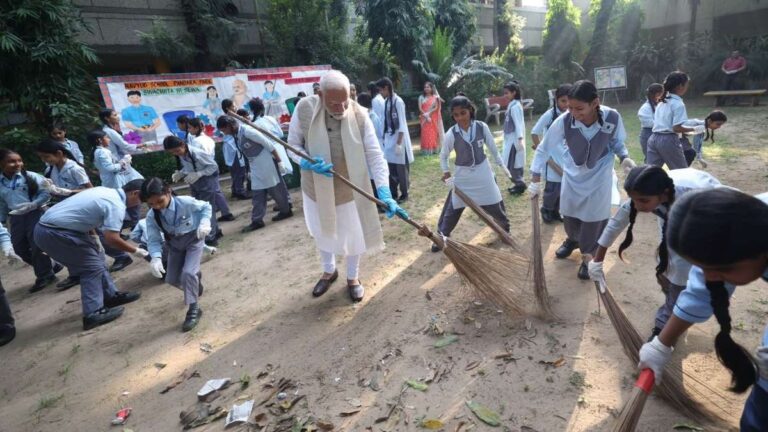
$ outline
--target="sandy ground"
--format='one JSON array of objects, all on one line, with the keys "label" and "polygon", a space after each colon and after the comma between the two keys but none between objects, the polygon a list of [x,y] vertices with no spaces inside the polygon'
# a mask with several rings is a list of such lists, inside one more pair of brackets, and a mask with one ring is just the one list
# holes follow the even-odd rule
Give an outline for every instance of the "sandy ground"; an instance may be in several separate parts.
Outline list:
[{"label": "sandy ground", "polygon": [[[311,416],[334,424],[337,431],[412,431],[425,419],[441,419],[445,431],[492,430],[469,411],[464,402],[474,400],[500,414],[504,431],[579,431],[608,430],[631,389],[635,368],[626,358],[604,310],[600,316],[593,284],[576,280],[578,252],[568,260],[554,260],[554,251],[564,239],[562,225],[542,226],[548,285],[559,320],[555,322],[506,316],[466,294],[452,266],[442,254],[429,253],[429,243],[404,224],[383,220],[387,250],[364,259],[360,274],[368,292],[364,303],[352,306],[340,281],[321,299],[313,299],[309,291],[320,274],[319,261],[299,210],[296,217],[244,236],[238,233],[249,217],[249,203],[233,203],[237,221],[222,225],[226,236],[218,253],[202,265],[206,290],[200,302],[206,314],[197,329],[185,335],[179,331],[185,312],[181,292],[152,278],[147,265],[141,261],[114,275],[119,289],[141,291],[141,300],[127,306],[125,315],[114,323],[85,333],[81,329],[79,291],[26,293],[33,280],[30,269],[1,269],[18,326],[17,340],[0,350],[0,432],[131,430],[137,432],[181,430],[178,413],[195,402],[197,390],[210,378],[249,379],[249,387],[234,384],[212,403],[226,407],[251,397],[261,402],[282,377],[296,384],[287,393],[289,400],[305,396],[284,415],[284,426]],[[710,171],[722,181],[752,193],[767,191],[768,153],[765,149],[768,108],[732,108],[731,120],[717,138],[724,144],[704,148]],[[629,263],[620,263],[612,247],[606,265],[609,285],[644,338],[651,329],[654,312],[663,298],[653,276],[657,228],[653,216],[639,216]],[[674,355],[688,369],[725,393],[729,378],[711,351],[716,326],[711,322],[695,327]],[[758,282],[739,289],[732,309],[735,338],[753,350],[768,318],[768,285]],[[435,156],[415,163],[412,199],[406,207],[411,215],[434,226],[445,196]],[[659,399],[651,397],[637,430],[664,431],[679,423],[697,423],[678,414]],[[506,197],[514,238],[529,245],[530,213],[527,199]],[[454,234],[454,239],[487,245],[495,239],[476,217],[467,213]],[[269,431],[278,430],[279,406],[261,406],[252,414],[265,413]],[[125,406],[134,410],[124,427],[109,426],[116,411]],[[458,335],[458,342],[436,349],[436,330]],[[186,370],[200,373],[164,394],[159,392]],[[426,392],[405,386],[405,380],[432,379]],[[734,417],[739,417],[743,398],[732,395]],[[224,430],[223,419],[197,430]],[[637,148],[636,132],[630,132],[629,145]],[[562,359],[559,368],[542,364]],[[229,430],[262,430],[240,425]],[[210,344],[211,353],[202,352],[200,344]],[[300,194],[293,192],[300,210]]]}]

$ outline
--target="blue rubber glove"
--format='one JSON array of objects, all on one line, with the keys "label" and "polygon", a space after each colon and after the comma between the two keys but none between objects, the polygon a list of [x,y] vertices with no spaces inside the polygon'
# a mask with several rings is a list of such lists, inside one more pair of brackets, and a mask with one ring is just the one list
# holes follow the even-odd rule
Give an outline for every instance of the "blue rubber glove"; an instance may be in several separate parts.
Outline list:
[{"label": "blue rubber glove", "polygon": [[306,159],[302,159],[300,163],[300,167],[305,170],[309,170],[327,177],[331,177],[334,175],[330,171],[333,167],[333,163],[326,163],[322,157],[315,157],[314,163]]},{"label": "blue rubber glove", "polygon": [[391,218],[398,214],[406,218],[409,217],[407,212],[399,206],[395,200],[392,197],[389,187],[384,186],[382,187],[378,187],[376,191],[379,199],[384,202],[387,206],[386,213],[387,218]]}]

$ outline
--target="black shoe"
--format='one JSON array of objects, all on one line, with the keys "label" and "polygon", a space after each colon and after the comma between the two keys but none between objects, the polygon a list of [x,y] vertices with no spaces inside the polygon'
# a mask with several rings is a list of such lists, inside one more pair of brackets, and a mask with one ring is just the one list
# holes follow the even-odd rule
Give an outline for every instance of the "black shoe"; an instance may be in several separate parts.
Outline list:
[{"label": "black shoe", "polygon": [[293,213],[290,209],[289,211],[285,213],[281,212],[276,215],[272,218],[272,221],[275,222],[283,220],[289,218],[293,216]]},{"label": "black shoe", "polygon": [[217,218],[217,222],[228,222],[233,221],[236,219],[234,215],[230,213],[229,214],[220,216],[221,217]]},{"label": "black shoe", "polygon": [[360,283],[355,285],[348,285],[348,292],[350,297],[352,301],[356,303],[362,301],[364,297],[365,292],[364,288]]},{"label": "black shoe", "polygon": [[430,250],[431,250],[432,253],[436,253],[441,251],[441,249],[437,244],[433,243]]},{"label": "black shoe", "polygon": [[407,195],[402,195],[395,201],[399,204],[407,202],[409,200],[409,196]]},{"label": "black shoe", "polygon": [[60,272],[64,269],[64,266],[59,263],[55,263],[52,269],[54,274],[58,274]]},{"label": "black shoe", "polygon": [[70,274],[70,276],[61,282],[60,282],[56,285],[57,291],[61,292],[80,284],[80,277],[72,276]]},{"label": "black shoe", "polygon": [[570,240],[571,239],[566,239],[560,247],[556,250],[555,254],[557,258],[563,259],[569,257],[572,253],[578,246],[578,242]]},{"label": "black shoe", "polygon": [[215,238],[217,240],[223,237],[224,236],[223,231],[219,228],[216,233]]},{"label": "black shoe", "polygon": [[127,256],[125,257],[119,258],[114,261],[112,265],[109,269],[109,272],[116,272],[121,270],[133,263],[133,261],[131,257]]},{"label": "black shoe", "polygon": [[213,247],[217,247],[219,246],[219,242],[218,239],[212,239],[210,240],[205,240],[204,243],[208,246]]},{"label": "black shoe", "polygon": [[331,284],[337,280],[338,276],[338,272],[336,269],[330,278],[331,279],[320,279],[316,284],[313,289],[312,294],[315,297],[319,297],[326,293],[330,287]]},{"label": "black shoe", "polygon": [[232,197],[232,199],[239,200],[249,200],[252,198],[244,194],[234,194],[233,192]]},{"label": "black shoe", "polygon": [[123,306],[119,306],[114,308],[108,308],[104,307],[95,312],[92,313],[87,316],[83,317],[83,330],[89,330],[115,320],[123,314],[124,310]]},{"label": "black shoe", "polygon": [[241,231],[242,233],[246,233],[254,231],[265,227],[265,223],[263,221],[259,221],[257,222],[253,222],[250,224],[244,227]]},{"label": "black shoe", "polygon": [[543,222],[547,224],[551,224],[557,221],[553,214],[554,213],[553,211],[542,208],[540,209],[542,220]]},{"label": "black shoe", "polygon": [[564,222],[564,220],[562,216],[559,212],[559,210],[557,211],[553,211],[553,215],[559,223],[560,222]]},{"label": "black shoe", "polygon": [[189,306],[189,308],[182,326],[182,332],[187,332],[195,328],[199,321],[202,316],[203,312],[195,302]]},{"label": "black shoe", "polygon": [[650,342],[657,336],[661,333],[662,329],[658,327],[654,327],[652,330],[650,337],[647,340],[647,342]]},{"label": "black shoe", "polygon": [[523,194],[526,190],[527,189],[524,183],[523,185],[515,185],[514,187],[508,188],[508,192],[513,195],[519,195]]},{"label": "black shoe", "polygon": [[111,308],[133,302],[137,300],[141,297],[141,293],[137,292],[123,292],[117,291],[113,297],[107,298],[104,299],[104,307]]},{"label": "black shoe", "polygon": [[37,279],[33,285],[29,290],[30,293],[35,293],[40,291],[57,280],[57,278],[55,275],[51,274],[52,275]]},{"label": "black shoe", "polygon": [[577,277],[582,280],[588,280],[590,279],[588,269],[588,267],[586,263],[582,263],[579,268],[578,270]]},{"label": "black shoe", "polygon": [[[278,205],[274,205],[272,209],[275,213],[276,212],[280,211],[280,209]],[[289,209],[292,210],[293,208],[293,204],[291,203],[289,203]]]},{"label": "black shoe", "polygon": [[3,346],[9,343],[14,339],[16,335],[16,331],[15,327],[12,326],[8,327],[4,327],[0,328],[0,346]]}]

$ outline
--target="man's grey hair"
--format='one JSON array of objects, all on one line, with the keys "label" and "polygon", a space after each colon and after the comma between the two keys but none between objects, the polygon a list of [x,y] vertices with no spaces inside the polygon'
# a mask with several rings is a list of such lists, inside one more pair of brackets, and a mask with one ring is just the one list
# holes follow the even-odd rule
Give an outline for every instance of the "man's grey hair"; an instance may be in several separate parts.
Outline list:
[{"label": "man's grey hair", "polygon": [[330,70],[321,78],[320,83],[320,87],[321,91],[332,90],[345,90],[349,93],[350,87],[350,82],[347,76],[341,72],[337,70]]}]

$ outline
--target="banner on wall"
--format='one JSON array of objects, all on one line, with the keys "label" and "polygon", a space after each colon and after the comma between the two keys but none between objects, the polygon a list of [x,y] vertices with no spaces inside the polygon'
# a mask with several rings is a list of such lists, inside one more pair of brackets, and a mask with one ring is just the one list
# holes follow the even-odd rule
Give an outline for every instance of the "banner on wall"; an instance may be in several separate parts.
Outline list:
[{"label": "banner on wall", "polygon": [[120,117],[120,127],[126,141],[137,146],[145,146],[148,152],[162,150],[162,140],[169,135],[183,136],[175,121],[181,115],[200,118],[206,126],[205,133],[218,141],[223,137],[215,128],[217,118],[223,114],[220,103],[224,99],[232,99],[236,109],[243,108],[250,112],[247,102],[256,96],[264,101],[266,114],[283,121],[289,121],[289,116],[298,94],[313,95],[313,86],[331,67],[327,65],[238,70],[221,72],[99,77],[98,82],[106,107],[114,109]]}]

